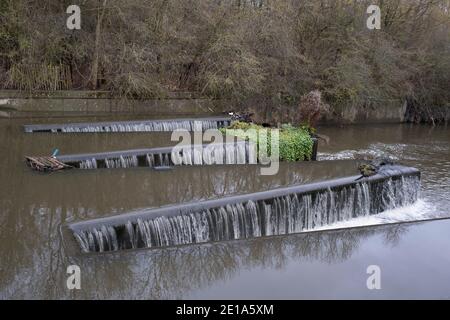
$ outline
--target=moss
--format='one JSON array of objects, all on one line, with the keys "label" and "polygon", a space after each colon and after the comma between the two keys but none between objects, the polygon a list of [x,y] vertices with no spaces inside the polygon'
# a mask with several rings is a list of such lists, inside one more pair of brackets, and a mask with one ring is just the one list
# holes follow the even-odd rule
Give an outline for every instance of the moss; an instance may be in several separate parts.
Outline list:
[{"label": "moss", "polygon": [[[295,161],[310,160],[311,158],[313,146],[313,141],[310,135],[309,130],[305,127],[296,127],[289,125],[283,125],[279,131],[279,150],[280,160],[285,161]],[[267,148],[269,155],[271,154],[270,145],[270,134],[272,129],[249,123],[241,122],[233,122],[229,127],[221,129],[222,133],[231,135],[247,139],[256,143],[259,151],[258,131],[263,129],[268,131],[268,148]],[[246,131],[246,130],[255,129],[254,134],[247,135],[249,132],[230,131],[226,129],[238,129]]]}]

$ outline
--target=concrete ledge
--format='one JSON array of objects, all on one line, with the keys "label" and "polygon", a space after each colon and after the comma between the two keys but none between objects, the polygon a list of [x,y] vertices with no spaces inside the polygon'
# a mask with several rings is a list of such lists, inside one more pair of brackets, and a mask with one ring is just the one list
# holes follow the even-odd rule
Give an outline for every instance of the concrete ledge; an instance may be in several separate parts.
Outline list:
[{"label": "concrete ledge", "polygon": [[[71,90],[49,91],[34,91],[32,92],[16,90],[0,90],[0,99],[4,98],[17,99],[55,99],[59,98],[70,99],[97,99],[101,98],[106,99],[113,99],[112,95],[110,91],[96,90]],[[201,95],[196,92],[188,92],[179,91],[175,92],[168,92],[159,98],[155,98],[155,100],[172,99],[202,99]]]},{"label": "concrete ledge", "polygon": [[70,133],[79,132],[89,133],[96,132],[106,132],[111,133],[118,132],[155,132],[172,131],[176,129],[183,129],[191,131],[200,131],[213,128],[221,128],[229,125],[231,121],[230,117],[199,117],[197,118],[183,118],[161,119],[126,121],[93,122],[75,123],[51,124],[44,124],[24,125],[24,131],[28,133],[37,132],[43,132],[62,133],[66,132]]},{"label": "concrete ledge", "polygon": [[185,92],[180,92],[170,93],[166,96],[159,99],[143,100],[131,100],[110,98],[110,92],[100,91],[69,91],[47,92],[36,92],[30,93],[18,91],[4,90],[0,92],[0,110],[8,114],[8,117],[30,117],[45,113],[59,113],[59,115],[74,116],[97,114],[127,113],[132,114],[196,114],[219,113],[223,111],[225,106],[224,101],[207,99],[199,97],[197,93]]},{"label": "concrete ledge", "polygon": [[169,217],[224,206],[231,204],[242,203],[249,201],[253,201],[266,200],[292,194],[305,194],[315,192],[315,193],[326,190],[332,190],[349,186],[353,186],[365,182],[370,184],[386,180],[390,178],[399,178],[403,176],[416,176],[420,177],[420,171],[415,168],[402,166],[386,166],[383,171],[375,175],[362,180],[356,181],[360,176],[353,176],[318,182],[281,188],[249,194],[230,196],[218,199],[187,203],[146,210],[142,210],[113,216],[72,223],[68,225],[69,229],[76,232],[94,228],[99,228],[103,225],[116,227],[125,225],[128,222],[136,223],[140,219],[153,219],[162,216]]}]

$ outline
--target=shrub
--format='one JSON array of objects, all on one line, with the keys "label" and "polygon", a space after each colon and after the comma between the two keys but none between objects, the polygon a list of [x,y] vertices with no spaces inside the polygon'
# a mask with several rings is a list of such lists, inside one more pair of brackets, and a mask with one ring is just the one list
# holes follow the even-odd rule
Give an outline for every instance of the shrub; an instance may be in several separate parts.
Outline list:
[{"label": "shrub", "polygon": [[[303,127],[295,127],[290,125],[283,125],[279,132],[279,152],[280,160],[285,161],[295,161],[310,160],[312,155],[313,141],[307,128]],[[269,155],[271,154],[270,145],[271,138],[270,134],[273,129],[263,127],[255,124],[242,122],[233,122],[229,127],[220,129],[223,134],[230,134],[239,138],[244,138],[256,143],[259,151],[260,147],[258,137],[259,130],[268,130],[268,135],[267,140],[268,144],[267,149]],[[248,136],[248,132],[230,131],[239,129],[244,130],[255,129],[255,134]]]},{"label": "shrub", "polygon": [[314,127],[322,115],[329,113],[330,110],[328,105],[323,102],[322,99],[321,92],[318,90],[314,90],[303,96],[300,101],[299,108],[300,117],[302,122],[309,127]]}]

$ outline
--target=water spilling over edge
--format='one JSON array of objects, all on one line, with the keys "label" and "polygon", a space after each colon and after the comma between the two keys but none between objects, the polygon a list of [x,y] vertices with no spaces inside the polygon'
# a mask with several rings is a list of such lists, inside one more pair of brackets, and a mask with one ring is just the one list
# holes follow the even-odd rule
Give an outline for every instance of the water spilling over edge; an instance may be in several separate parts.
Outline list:
[{"label": "water spilling over edge", "polygon": [[184,146],[176,151],[168,147],[166,151],[154,152],[151,148],[146,152],[141,152],[137,154],[125,155],[131,151],[123,151],[124,154],[117,154],[121,152],[115,152],[110,154],[106,153],[100,155],[96,154],[75,157],[70,155],[57,158],[64,162],[79,167],[80,169],[117,168],[132,168],[141,166],[154,167],[166,167],[176,165],[203,165],[226,164],[257,164],[257,154],[256,145],[247,141],[239,141],[231,143],[215,143],[204,145],[190,145]]},{"label": "water spilling over edge", "polygon": [[128,249],[161,247],[215,241],[221,241],[296,233],[321,228],[345,221],[351,221],[356,218],[367,217],[386,211],[411,205],[416,202],[420,188],[420,179],[418,175],[392,176],[372,181],[362,181],[341,186],[332,186],[321,190],[302,193],[292,193],[271,198],[248,200],[207,208],[199,208],[185,212],[179,210],[168,216],[164,215],[153,217],[149,213],[148,218],[142,217],[115,225],[105,224],[98,224],[93,227],[74,230],[74,236],[81,248],[82,252],[101,252]]},{"label": "water spilling over edge", "polygon": [[100,122],[84,123],[50,124],[25,125],[24,128],[25,132],[30,133],[34,132],[69,133],[102,133],[131,132],[168,132],[181,129],[191,131],[204,131],[210,129],[216,129],[227,126],[231,123],[231,119],[222,117],[211,117],[213,118],[197,119],[171,119],[153,120],[131,121]]}]

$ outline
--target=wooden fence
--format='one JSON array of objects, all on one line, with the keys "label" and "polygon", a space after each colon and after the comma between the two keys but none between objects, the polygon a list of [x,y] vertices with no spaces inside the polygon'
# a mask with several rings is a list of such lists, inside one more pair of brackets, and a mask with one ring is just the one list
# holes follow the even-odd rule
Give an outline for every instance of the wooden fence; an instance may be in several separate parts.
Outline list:
[{"label": "wooden fence", "polygon": [[7,72],[6,89],[29,90],[27,91],[42,90],[47,91],[66,90],[72,88],[72,80],[70,67],[66,65],[38,64],[17,64],[12,66]]}]

